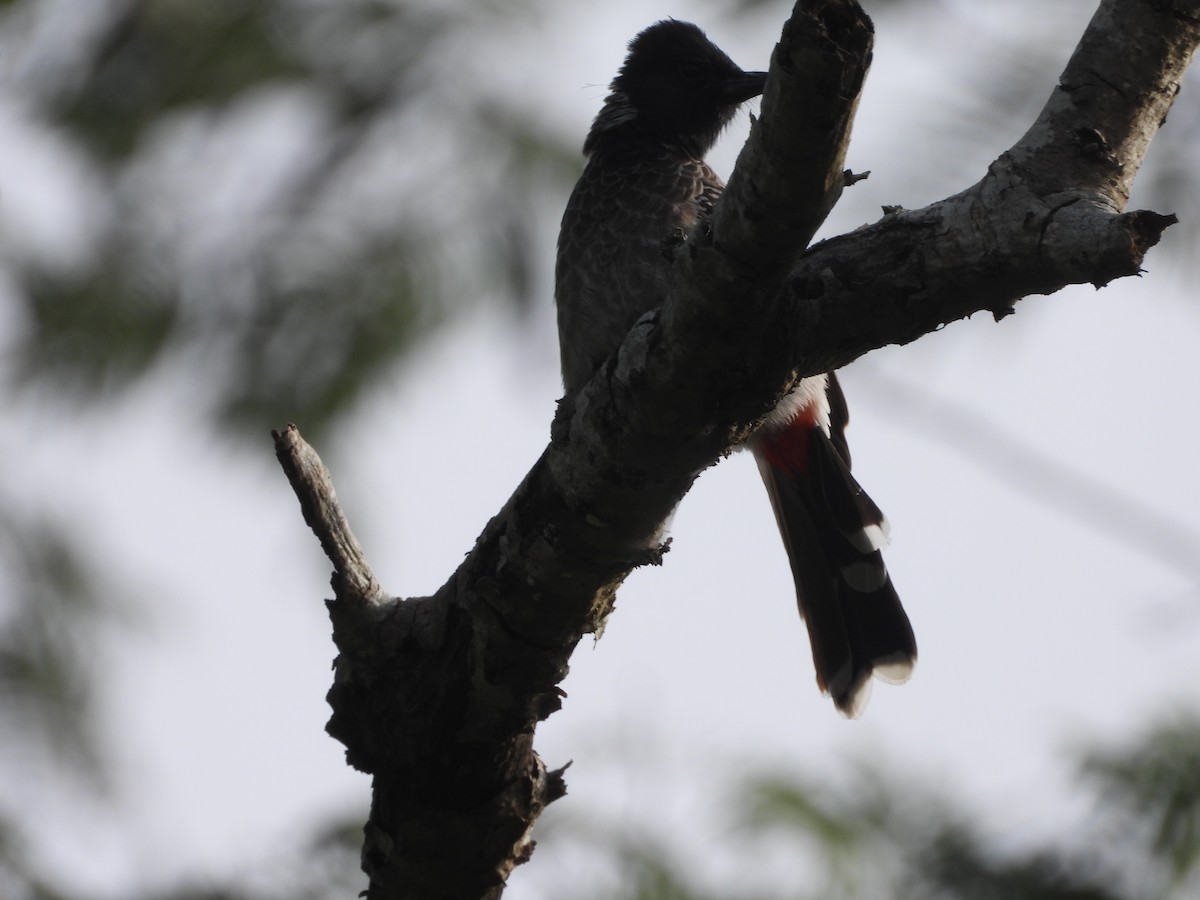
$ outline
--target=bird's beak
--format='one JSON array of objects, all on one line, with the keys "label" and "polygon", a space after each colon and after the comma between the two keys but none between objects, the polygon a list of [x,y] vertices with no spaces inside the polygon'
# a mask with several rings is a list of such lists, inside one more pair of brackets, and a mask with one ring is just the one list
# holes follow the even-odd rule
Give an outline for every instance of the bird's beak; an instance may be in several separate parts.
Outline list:
[{"label": "bird's beak", "polygon": [[768,72],[755,71],[757,72],[744,72],[739,76],[729,80],[725,83],[722,93],[722,99],[731,104],[739,104],[763,93]]}]

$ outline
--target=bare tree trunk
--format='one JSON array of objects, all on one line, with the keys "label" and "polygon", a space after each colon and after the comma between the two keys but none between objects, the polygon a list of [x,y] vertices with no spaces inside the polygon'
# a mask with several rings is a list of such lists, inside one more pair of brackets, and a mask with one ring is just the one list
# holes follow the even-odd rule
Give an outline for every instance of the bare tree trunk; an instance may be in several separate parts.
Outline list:
[{"label": "bare tree trunk", "polygon": [[871,54],[872,24],[853,0],[799,0],[776,48],[761,112],[709,227],[693,233],[677,252],[675,290],[657,314],[639,321],[617,354],[582,391],[559,406],[549,446],[456,572],[433,597],[390,597],[375,580],[343,517],[324,466],[292,426],[276,435],[276,451],[335,570],[330,610],[338,653],[328,731],[346,745],[348,762],[375,777],[363,856],[370,898],[498,898],[512,869],[531,855],[531,827],[545,806],[565,793],[562,770],[548,771],[531,746],[536,724],[559,708],[569,657],[581,637],[602,627],[619,586],[634,567],[661,562],[660,528],[698,474],[747,437],[797,378],[830,370],[885,344],[907,342],[980,310],[1002,319],[1022,297],[1134,274],[1173,216],[1124,211],[1135,173],[1175,97],[1200,35],[1200,0],[1104,0],[1036,123],[972,188],[918,211],[891,210],[878,223],[804,250],[848,180],[842,168],[852,120]]}]

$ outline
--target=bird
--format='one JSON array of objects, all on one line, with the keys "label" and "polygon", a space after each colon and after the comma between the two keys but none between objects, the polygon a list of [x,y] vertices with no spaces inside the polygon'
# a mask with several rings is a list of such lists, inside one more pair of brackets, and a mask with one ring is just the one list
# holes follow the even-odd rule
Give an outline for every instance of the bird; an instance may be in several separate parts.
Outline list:
[{"label": "bird", "polygon": [[[693,23],[665,18],[636,35],[583,144],[585,166],[569,198],[560,227],[555,270],[555,291],[563,384],[568,397],[579,391],[615,352],[638,319],[661,305],[668,291],[672,262],[669,250],[709,216],[725,185],[703,159],[742,105],[765,91],[767,72],[742,70]],[[790,563],[799,609],[809,634],[817,683],[844,716],[858,718],[868,701],[872,675],[895,684],[909,679],[917,656],[915,636],[881,555],[888,529],[886,518],[850,473],[851,461],[845,434],[849,411],[835,372],[800,379],[745,445],[756,459]]]}]

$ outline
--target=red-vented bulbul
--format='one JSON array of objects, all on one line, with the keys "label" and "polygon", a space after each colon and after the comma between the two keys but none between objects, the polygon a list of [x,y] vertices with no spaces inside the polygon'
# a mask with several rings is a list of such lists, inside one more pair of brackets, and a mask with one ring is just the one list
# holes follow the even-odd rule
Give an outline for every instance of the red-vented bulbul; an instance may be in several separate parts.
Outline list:
[{"label": "red-vented bulbul", "polygon": [[[741,104],[764,91],[765,72],[744,72],[693,24],[665,19],[644,30],[635,39],[583,146],[587,164],[567,204],[559,236],[555,292],[564,383],[568,394],[576,392],[617,349],[637,319],[664,302],[672,262],[665,248],[681,239],[712,210],[724,184],[702,159]],[[844,432],[848,409],[834,373],[802,379],[749,442],[766,485],[792,568],[800,610],[809,630],[818,684],[846,716],[858,716],[867,701],[872,674],[895,684],[908,679],[916,658],[915,638],[879,551],[886,538],[886,519],[852,476]]]}]

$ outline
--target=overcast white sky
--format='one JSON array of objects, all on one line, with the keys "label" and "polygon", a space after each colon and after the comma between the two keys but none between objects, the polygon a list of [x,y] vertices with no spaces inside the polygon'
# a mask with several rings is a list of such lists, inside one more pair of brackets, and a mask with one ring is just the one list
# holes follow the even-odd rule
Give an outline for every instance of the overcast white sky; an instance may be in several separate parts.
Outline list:
[{"label": "overcast white sky", "polygon": [[[1025,301],[1002,325],[982,316],[909,346],[882,350],[844,372],[856,473],[893,522],[893,544],[885,555],[917,632],[922,659],[905,687],[878,685],[864,719],[847,723],[817,691],[787,562],[753,461],[736,456],[704,474],[677,512],[667,564],[631,576],[601,642],[581,644],[573,662],[564,709],[541,727],[537,748],[551,766],[573,759],[564,813],[650,818],[695,841],[706,835],[711,807],[739,764],[785,765],[813,778],[845,778],[849,760],[870,759],[901,780],[927,780],[977,806],[1011,841],[1062,829],[1084,814],[1062,754],[1074,741],[1131,737],[1149,720],[1200,700],[1200,569],[1194,557],[1173,567],[1135,544],[1148,526],[1072,491],[1026,458],[969,426],[959,446],[941,434],[939,405],[897,403],[895,392],[917,383],[933,398],[966,408],[1061,466],[1192,529],[1200,499],[1195,385],[1200,382],[1200,317],[1186,279],[1166,258],[1183,235],[1170,230],[1142,278]],[[329,811],[366,807],[368,780],[345,769],[340,746],[324,734],[332,647],[324,606],[329,572],[264,439],[260,458],[252,461],[210,439],[202,422],[180,404],[181,385],[161,382],[100,416],[46,417],[32,400],[10,407],[0,430],[0,453],[23,477],[17,500],[48,506],[94,530],[103,552],[148,586],[152,625],[107,666],[106,709],[132,807],[120,823],[52,807],[38,824],[79,886],[94,887],[246,867]],[[443,582],[542,450],[559,387],[550,291],[555,215],[546,221],[545,302],[531,331],[485,312],[432,340],[362,407],[338,448],[323,448],[351,518],[384,585],[397,594],[429,594]],[[972,183],[1023,128],[986,134],[974,159],[937,145],[927,126],[942,109],[970,108],[970,71],[993,38],[971,23],[972,5],[944,3],[931,32],[893,16],[877,16],[877,50],[849,164],[873,175],[850,192],[829,226],[836,232],[875,218],[881,205],[921,206]],[[581,140],[630,37],[656,17],[692,18],[746,68],[764,68],[782,21],[723,22],[705,4],[567,4],[536,33],[524,27],[479,51],[504,61],[501,72]],[[1039,13],[1042,24],[1077,37],[1091,12],[1088,2],[986,6]],[[543,897],[540,854],[511,880],[510,898]],[[747,127],[742,116],[713,159],[726,174]],[[1074,40],[1065,42],[1029,109],[1047,96]],[[1196,217],[1196,198],[1180,197],[1176,213]],[[553,45],[554,64],[528,62]]]}]

